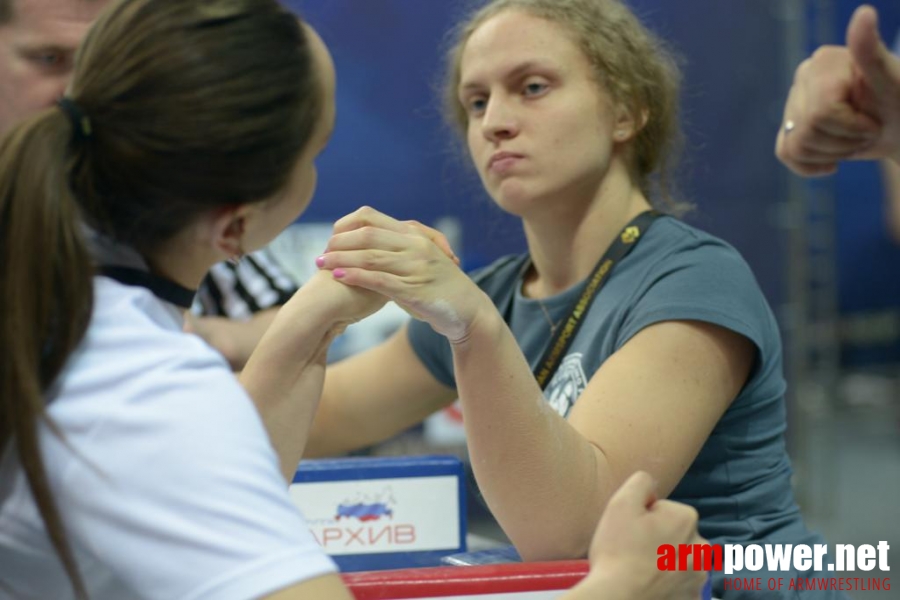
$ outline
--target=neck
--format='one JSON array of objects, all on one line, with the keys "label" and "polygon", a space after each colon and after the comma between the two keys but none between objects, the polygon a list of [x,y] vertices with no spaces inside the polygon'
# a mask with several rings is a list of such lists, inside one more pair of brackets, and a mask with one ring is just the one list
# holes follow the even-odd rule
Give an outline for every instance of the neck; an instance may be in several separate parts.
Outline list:
[{"label": "neck", "polygon": [[[640,213],[650,209],[650,205],[638,188],[630,183],[630,179],[626,178],[622,184],[606,188],[606,181],[592,200],[587,202],[555,200],[552,214],[543,214],[532,219],[526,218],[523,223],[533,266],[525,278],[522,293],[528,297],[541,298],[559,294],[587,278],[625,225]],[[558,210],[562,206],[570,207],[568,211]]]},{"label": "neck", "polygon": [[190,244],[186,240],[176,238],[159,250],[145,257],[151,271],[156,274],[189,289],[195,290],[199,288],[203,279],[214,264],[219,261],[220,257],[207,256],[208,252],[204,252],[198,246]]}]

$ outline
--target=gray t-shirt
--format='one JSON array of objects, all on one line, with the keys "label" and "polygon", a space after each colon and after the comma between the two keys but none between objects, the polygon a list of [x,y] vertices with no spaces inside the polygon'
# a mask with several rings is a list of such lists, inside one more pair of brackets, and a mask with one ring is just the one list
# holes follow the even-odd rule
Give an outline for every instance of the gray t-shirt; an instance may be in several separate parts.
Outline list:
[{"label": "gray t-shirt", "polygon": [[[746,543],[757,542],[820,543],[824,540],[806,530],[791,491],[791,468],[784,442],[786,422],[781,342],[777,323],[748,265],[731,245],[669,216],[658,219],[628,256],[616,266],[589,310],[579,331],[544,393],[557,412],[565,417],[601,364],[644,328],[658,322],[676,320],[704,321],[729,329],[751,340],[757,349],[757,359],[747,383],[725,413],[670,498],[694,506],[700,514],[700,533],[714,543]],[[550,340],[550,323],[566,318],[568,309],[584,288],[584,282],[558,295],[541,300],[550,317],[549,321],[538,301],[521,296],[522,275],[529,263],[527,255],[505,257],[472,275],[474,280],[492,299],[502,314],[507,315],[510,327],[533,370]],[[409,329],[409,339],[420,360],[438,381],[455,388],[451,350],[445,338],[435,333],[425,322],[413,321]],[[720,590],[718,597],[740,597]]]}]

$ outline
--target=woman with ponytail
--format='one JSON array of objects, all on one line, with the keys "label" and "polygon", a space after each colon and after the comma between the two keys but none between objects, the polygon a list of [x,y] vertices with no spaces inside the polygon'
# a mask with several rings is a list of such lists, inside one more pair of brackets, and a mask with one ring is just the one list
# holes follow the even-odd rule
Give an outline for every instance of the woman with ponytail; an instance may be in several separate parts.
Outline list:
[{"label": "woman with ponytail", "polygon": [[312,414],[324,373],[324,350],[337,328],[381,306],[374,296],[348,292],[329,276],[316,277],[285,309],[261,353],[291,352],[290,368],[261,378],[258,366],[248,366],[243,387],[232,375],[225,360],[197,337],[183,333],[183,312],[212,263],[260,248],[298,216],[311,198],[315,182],[314,158],[325,144],[334,120],[334,73],[327,50],[316,34],[273,0],[170,1],[126,0],[112,5],[94,26],[77,55],[75,77],[60,104],[15,127],[0,144],[0,542],[0,598],[250,598],[279,593],[279,597],[347,598],[332,562],[321,552],[287,494],[285,480],[301,457],[303,430],[279,438],[271,423],[286,418],[296,425]]}]

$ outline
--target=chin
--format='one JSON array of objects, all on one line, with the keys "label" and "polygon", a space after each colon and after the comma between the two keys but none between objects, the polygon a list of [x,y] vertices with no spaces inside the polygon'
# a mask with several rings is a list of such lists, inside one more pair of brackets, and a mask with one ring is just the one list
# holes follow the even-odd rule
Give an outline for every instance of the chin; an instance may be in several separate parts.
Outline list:
[{"label": "chin", "polygon": [[491,196],[498,207],[508,213],[521,217],[528,213],[536,204],[544,202],[548,195],[532,185],[527,185],[519,181],[508,180],[504,182],[497,188],[491,191]]}]

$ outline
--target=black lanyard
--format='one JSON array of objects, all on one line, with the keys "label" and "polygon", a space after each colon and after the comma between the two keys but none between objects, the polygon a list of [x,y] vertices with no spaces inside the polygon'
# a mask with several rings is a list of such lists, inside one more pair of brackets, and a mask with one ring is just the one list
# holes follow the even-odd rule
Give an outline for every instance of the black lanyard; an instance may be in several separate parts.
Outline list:
[{"label": "black lanyard", "polygon": [[[625,258],[661,213],[652,210],[643,212],[626,225],[598,262],[588,280],[585,288],[569,310],[569,315],[562,326],[557,329],[534,371],[534,376],[541,389],[545,389],[582,325],[584,316],[589,310],[598,293],[608,280],[609,275],[616,264]],[[511,326],[512,306],[515,296],[513,292],[504,315],[506,323]],[[530,267],[530,259],[525,268]]]},{"label": "black lanyard", "polygon": [[170,280],[163,278],[141,269],[121,266],[102,266],[97,269],[99,274],[115,280],[124,285],[144,287],[160,299],[187,310],[192,304],[196,291],[184,287]]}]

